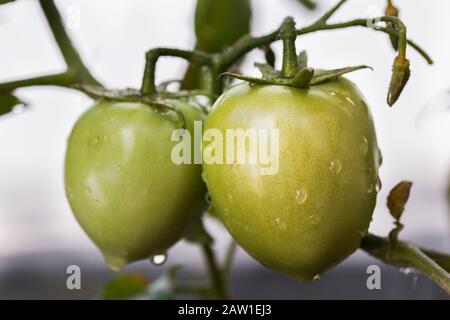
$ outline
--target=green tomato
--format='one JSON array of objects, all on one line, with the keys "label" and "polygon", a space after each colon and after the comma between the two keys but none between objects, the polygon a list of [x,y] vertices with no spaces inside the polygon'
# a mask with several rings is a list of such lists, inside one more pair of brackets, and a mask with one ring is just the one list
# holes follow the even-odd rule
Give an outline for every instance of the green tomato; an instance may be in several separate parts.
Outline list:
[{"label": "green tomato", "polygon": [[[358,248],[362,238],[367,232],[380,186],[378,170],[381,161],[372,118],[364,99],[354,84],[343,78],[306,89],[298,89],[286,86],[241,84],[233,87],[218,99],[206,121],[204,130],[217,129],[226,137],[226,129],[277,129],[279,133],[279,161],[277,174],[262,175],[262,163],[203,164],[204,176],[212,201],[212,210],[222,221],[237,243],[262,264],[302,281],[308,281],[343,260]],[[251,155],[247,144],[245,151],[246,157]],[[204,150],[209,145],[204,142]]]},{"label": "green tomato", "polygon": [[[65,183],[68,200],[77,220],[88,235],[101,250],[109,266],[115,270],[119,270],[127,263],[165,253],[167,249],[180,239],[191,222],[203,211],[205,187],[201,177],[201,166],[192,164],[175,165],[171,159],[172,148],[177,142],[171,142],[171,134],[179,125],[167,114],[159,113],[149,106],[141,103],[124,103],[100,101],[89,110],[78,120],[69,138],[65,162]],[[172,106],[182,112],[186,120],[188,130],[193,130],[193,120],[203,120],[204,114],[200,109],[179,101],[168,101]]]}]

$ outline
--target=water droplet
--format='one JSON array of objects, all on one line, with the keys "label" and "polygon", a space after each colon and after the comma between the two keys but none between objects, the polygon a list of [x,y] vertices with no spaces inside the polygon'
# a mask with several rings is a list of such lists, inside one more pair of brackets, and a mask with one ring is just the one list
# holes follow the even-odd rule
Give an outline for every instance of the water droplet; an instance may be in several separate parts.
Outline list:
[{"label": "water droplet", "polygon": [[373,193],[375,189],[375,188],[374,184],[370,184],[367,191],[369,193]]},{"label": "water droplet", "polygon": [[337,95],[335,91],[330,91],[330,93],[332,96],[336,96]]},{"label": "water droplet", "polygon": [[204,171],[203,170],[201,176],[203,181],[206,183],[208,182],[208,177],[206,172]]},{"label": "water droplet", "polygon": [[120,257],[112,256],[105,256],[105,260],[108,267],[112,270],[116,272],[121,271],[123,268],[127,263],[127,262],[124,258]]},{"label": "water droplet", "polygon": [[412,271],[412,269],[410,268],[400,268],[400,272],[401,272],[406,275],[410,274]]},{"label": "water droplet", "polygon": [[286,223],[282,220],[280,219],[282,218],[276,218],[275,221],[277,225],[280,229],[286,229],[287,227]]},{"label": "water droplet", "polygon": [[378,156],[378,165],[381,166],[383,162],[383,157],[380,149],[378,148],[377,152]]},{"label": "water droplet", "polygon": [[313,279],[315,281],[319,280],[320,279],[320,275],[318,274],[314,276]]},{"label": "water droplet", "polygon": [[212,200],[211,196],[209,192],[208,191],[205,195],[205,199],[208,204],[211,204]]},{"label": "water droplet", "polygon": [[364,136],[363,136],[361,144],[361,150],[365,156],[367,154],[369,149],[368,142],[367,138]]},{"label": "water droplet", "polygon": [[377,193],[380,192],[380,191],[382,187],[382,183],[380,178],[378,177],[377,176],[377,181],[375,185],[375,190]]},{"label": "water droplet", "polygon": [[162,255],[158,255],[152,256],[150,260],[151,260],[152,264],[159,266],[165,263],[167,259],[167,254],[160,254]]},{"label": "water droplet", "polygon": [[25,111],[26,108],[25,105],[21,104],[14,106],[12,110],[12,113],[17,114],[19,114]]},{"label": "water droplet", "polygon": [[342,168],[342,162],[338,159],[336,159],[330,162],[330,164],[329,169],[336,174],[339,174],[341,172]]},{"label": "water droplet", "polygon": [[307,192],[305,188],[301,188],[297,190],[296,191],[295,197],[297,204],[299,204],[300,205],[306,202],[308,196]]},{"label": "water droplet", "polygon": [[354,106],[355,106],[355,104],[353,100],[349,97],[345,97],[345,99],[349,102]]},{"label": "water droplet", "polygon": [[70,200],[72,200],[74,196],[73,197],[73,193],[69,190],[67,190],[66,193],[67,198]]}]

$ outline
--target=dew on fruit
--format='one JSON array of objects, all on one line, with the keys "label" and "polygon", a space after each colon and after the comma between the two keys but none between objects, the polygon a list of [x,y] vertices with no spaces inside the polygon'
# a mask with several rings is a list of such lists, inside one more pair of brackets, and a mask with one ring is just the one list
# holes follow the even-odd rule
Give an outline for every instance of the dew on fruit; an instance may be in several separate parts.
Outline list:
[{"label": "dew on fruit", "polygon": [[370,184],[367,191],[369,194],[374,192],[375,191],[375,187],[374,184]]},{"label": "dew on fruit", "polygon": [[286,229],[287,225],[286,224],[283,220],[280,219],[282,218],[275,218],[276,225],[281,229],[284,229],[282,230]]},{"label": "dew on fruit", "polygon": [[380,191],[382,187],[382,183],[380,178],[378,177],[377,176],[377,181],[375,185],[375,190],[377,193],[380,192]]},{"label": "dew on fruit", "polygon": [[380,149],[378,148],[377,152],[378,156],[378,165],[381,166],[383,162],[383,157]]},{"label": "dew on fruit", "polygon": [[410,274],[412,271],[412,269],[410,268],[402,268],[401,267],[400,272],[406,275]]},{"label": "dew on fruit", "polygon": [[208,182],[208,177],[206,172],[204,171],[203,170],[201,176],[203,181],[207,184]]},{"label": "dew on fruit", "polygon": [[349,97],[345,97],[345,99],[349,102],[354,106],[355,106],[355,104],[353,100]]},{"label": "dew on fruit", "polygon": [[305,203],[308,197],[307,190],[305,188],[301,188],[295,191],[295,197],[297,204],[301,205],[301,204]]},{"label": "dew on fruit", "polygon": [[369,147],[368,146],[368,141],[366,137],[364,135],[362,138],[361,147],[360,145],[361,150],[365,156],[366,155],[367,155]]},{"label": "dew on fruit", "polygon": [[336,160],[331,161],[329,167],[330,171],[334,172],[335,174],[339,174],[341,172],[342,168],[342,162],[338,159],[334,159]]},{"label": "dew on fruit", "polygon": [[110,256],[105,256],[106,265],[112,270],[116,272],[121,271],[123,268],[127,263],[128,262],[124,259],[120,257]]},{"label": "dew on fruit", "polygon": [[211,204],[212,200],[211,196],[209,192],[208,191],[205,195],[205,201],[209,204]]},{"label": "dew on fruit", "polygon": [[320,279],[320,275],[318,274],[313,277],[313,281],[316,281]]},{"label": "dew on fruit", "polygon": [[156,255],[151,257],[150,260],[153,265],[158,266],[159,266],[165,263],[167,259],[167,254],[163,254],[159,255]]},{"label": "dew on fruit", "polygon": [[330,93],[332,96],[336,96],[337,95],[335,91],[330,91]]}]

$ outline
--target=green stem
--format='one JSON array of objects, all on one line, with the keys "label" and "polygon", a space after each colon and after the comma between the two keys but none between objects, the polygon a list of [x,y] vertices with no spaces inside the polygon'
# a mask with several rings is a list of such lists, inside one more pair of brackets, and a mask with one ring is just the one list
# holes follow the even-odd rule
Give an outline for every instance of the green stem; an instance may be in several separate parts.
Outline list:
[{"label": "green stem", "polygon": [[[345,22],[330,24],[324,22],[322,17],[316,22],[310,25],[297,30],[298,35],[302,35],[318,31],[339,29],[343,29],[351,27],[362,27],[370,29],[399,37],[403,48],[401,53],[403,54],[407,44],[416,50],[430,65],[434,62],[427,53],[414,42],[406,38],[406,28],[402,28],[398,31],[383,27],[372,28],[368,23],[368,19],[356,19]],[[245,36],[236,42],[236,43],[233,47],[222,54],[222,61],[221,70],[226,71],[244,55],[256,48],[269,44],[278,40],[280,28],[275,31],[266,35],[259,37]],[[381,17],[373,19],[376,21],[393,21],[404,26],[400,19],[393,17]],[[345,1],[342,1],[338,4],[342,5]],[[326,14],[325,19],[330,18]]]},{"label": "green stem", "polygon": [[297,33],[295,27],[295,23],[292,17],[287,17],[283,23],[280,30],[280,37],[283,42],[283,53],[282,72],[283,76],[287,77],[291,77],[295,76],[298,71],[298,64],[297,59],[296,46],[295,41],[297,37]]},{"label": "green stem", "polygon": [[232,240],[228,247],[225,257],[223,266],[222,270],[223,270],[224,277],[228,279],[230,277],[231,269],[234,259],[237,248],[237,245],[235,241],[233,240]]},{"label": "green stem", "polygon": [[141,89],[142,92],[148,94],[152,94],[156,93],[155,78],[155,74],[156,64],[159,58],[163,56],[169,56],[182,58],[189,61],[195,61],[201,63],[205,65],[212,66],[213,62],[213,56],[209,54],[196,50],[192,51],[188,50],[183,50],[171,48],[156,48],[151,50],[146,53],[146,63]]},{"label": "green stem", "polygon": [[221,299],[228,299],[228,293],[226,292],[226,288],[223,276],[221,270],[218,266],[216,259],[215,254],[210,245],[204,243],[200,246],[202,247],[202,251],[206,260],[210,275],[211,276],[212,288],[217,296]]},{"label": "green stem", "polygon": [[[402,267],[409,267],[417,269],[423,273],[436,283],[450,295],[450,273],[444,269],[442,265],[438,264],[433,258],[427,255],[425,251],[409,243],[398,241],[394,249],[391,248],[389,239],[369,234],[363,240],[360,247],[369,254],[389,264]],[[450,256],[439,254],[439,259],[447,262],[447,267],[450,259]]]}]

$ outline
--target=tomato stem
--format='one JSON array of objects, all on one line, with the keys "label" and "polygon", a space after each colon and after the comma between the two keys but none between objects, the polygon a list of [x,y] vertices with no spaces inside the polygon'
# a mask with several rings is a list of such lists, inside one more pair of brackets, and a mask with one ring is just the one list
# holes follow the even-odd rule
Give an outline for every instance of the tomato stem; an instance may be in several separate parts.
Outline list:
[{"label": "tomato stem", "polygon": [[295,42],[297,37],[297,33],[295,27],[295,23],[292,17],[287,17],[284,21],[280,29],[280,37],[283,42],[283,55],[282,72],[283,76],[287,78],[295,76],[298,71],[298,66],[296,48]]},{"label": "tomato stem", "polygon": [[369,254],[389,264],[402,267],[409,267],[417,269],[423,273],[437,284],[450,295],[450,276],[449,272],[450,262],[450,256],[432,251],[422,249],[414,245],[402,241],[398,241],[393,249],[388,238],[383,238],[375,235],[369,234],[363,240],[360,247]]}]

